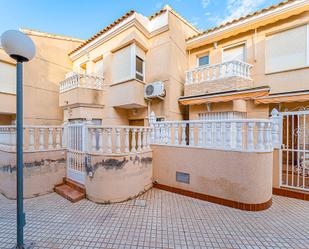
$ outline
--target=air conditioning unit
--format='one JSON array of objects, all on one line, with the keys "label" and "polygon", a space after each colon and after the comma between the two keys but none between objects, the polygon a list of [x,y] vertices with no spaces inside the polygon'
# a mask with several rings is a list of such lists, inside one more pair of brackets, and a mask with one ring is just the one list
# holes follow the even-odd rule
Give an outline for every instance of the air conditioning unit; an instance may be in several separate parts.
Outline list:
[{"label": "air conditioning unit", "polygon": [[165,96],[165,94],[164,83],[162,81],[158,81],[146,85],[144,89],[144,96],[146,99],[155,98],[161,98]]}]

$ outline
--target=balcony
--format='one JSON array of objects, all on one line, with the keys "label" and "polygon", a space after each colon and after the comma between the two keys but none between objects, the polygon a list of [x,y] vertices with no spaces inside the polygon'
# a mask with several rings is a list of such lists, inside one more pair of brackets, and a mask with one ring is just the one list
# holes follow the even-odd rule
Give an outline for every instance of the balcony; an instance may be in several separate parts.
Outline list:
[{"label": "balcony", "polygon": [[103,78],[95,75],[89,74],[82,74],[71,72],[66,79],[60,82],[60,88],[59,105],[60,107],[73,106],[83,106],[88,105],[86,106],[92,105],[103,106]]},{"label": "balcony", "polygon": [[97,75],[87,74],[81,74],[73,72],[70,72],[67,78],[61,82],[60,83],[60,93],[61,93],[77,88],[84,88],[98,90],[102,90],[103,86],[103,77],[95,76]]},{"label": "balcony", "polygon": [[226,90],[232,90],[244,88],[251,87],[253,82],[250,75],[250,71],[253,65],[240,61],[234,60],[232,61],[224,62],[219,64],[215,64],[197,67],[186,72],[185,95],[186,96],[202,94],[214,92],[218,92]]}]

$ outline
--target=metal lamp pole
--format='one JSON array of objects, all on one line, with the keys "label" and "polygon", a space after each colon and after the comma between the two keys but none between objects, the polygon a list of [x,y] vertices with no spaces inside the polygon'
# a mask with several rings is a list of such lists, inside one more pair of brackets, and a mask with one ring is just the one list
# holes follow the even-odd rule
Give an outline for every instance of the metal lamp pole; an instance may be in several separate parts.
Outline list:
[{"label": "metal lamp pole", "polygon": [[1,39],[1,43],[4,49],[8,55],[12,58],[16,60],[16,109],[16,132],[17,136],[16,140],[16,144],[17,180],[17,244],[15,248],[20,249],[27,249],[32,248],[33,244],[24,244],[24,236],[25,216],[23,204],[23,79],[23,62],[27,62],[33,58],[35,54],[35,46],[32,40],[22,32],[14,30],[8,30],[2,34]]}]

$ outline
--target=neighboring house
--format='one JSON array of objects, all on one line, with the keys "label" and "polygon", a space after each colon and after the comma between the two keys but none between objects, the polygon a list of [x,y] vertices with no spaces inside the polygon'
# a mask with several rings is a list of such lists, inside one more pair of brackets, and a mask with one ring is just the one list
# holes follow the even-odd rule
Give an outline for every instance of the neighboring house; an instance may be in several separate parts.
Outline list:
[{"label": "neighboring house", "polygon": [[[26,125],[57,125],[63,123],[63,111],[58,107],[59,97],[59,87],[58,83],[72,67],[72,63],[67,56],[68,52],[80,45],[83,40],[62,36],[26,29],[20,30],[30,36],[34,42],[36,47],[36,56],[31,62],[25,63],[24,68],[24,121]],[[4,50],[0,48],[0,125],[9,125],[15,123],[16,107],[16,89],[16,70],[15,61],[5,54]]]},{"label": "neighboring house", "polygon": [[[73,63],[73,72],[69,73],[66,79],[60,83],[60,105],[64,110],[64,121],[71,121],[92,120],[97,124],[147,125],[150,110],[154,111],[159,118],[170,120],[183,120],[183,113],[178,104],[178,98],[183,95],[184,73],[187,67],[186,60],[186,46],[185,39],[198,33],[196,29],[167,5],[159,12],[148,18],[134,11],[130,11],[110,25],[103,29],[71,52],[69,56]],[[163,82],[166,94],[160,99],[146,100],[144,93],[145,83]]]}]

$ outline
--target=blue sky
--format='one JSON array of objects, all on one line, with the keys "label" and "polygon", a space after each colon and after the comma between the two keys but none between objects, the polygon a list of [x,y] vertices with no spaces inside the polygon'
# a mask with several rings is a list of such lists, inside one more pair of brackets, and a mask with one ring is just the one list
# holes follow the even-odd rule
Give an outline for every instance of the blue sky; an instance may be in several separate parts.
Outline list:
[{"label": "blue sky", "polygon": [[0,34],[7,29],[27,28],[71,36],[78,38],[86,39],[115,20],[128,11],[132,9],[147,16],[152,14],[167,4],[171,5],[175,10],[201,30],[213,27],[221,23],[248,13],[280,2],[282,0],[131,0],[119,0],[117,1],[109,0],[12,0],[0,0],[0,4],[2,12],[0,16]]}]

